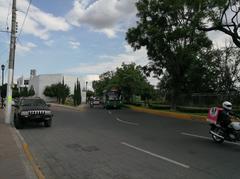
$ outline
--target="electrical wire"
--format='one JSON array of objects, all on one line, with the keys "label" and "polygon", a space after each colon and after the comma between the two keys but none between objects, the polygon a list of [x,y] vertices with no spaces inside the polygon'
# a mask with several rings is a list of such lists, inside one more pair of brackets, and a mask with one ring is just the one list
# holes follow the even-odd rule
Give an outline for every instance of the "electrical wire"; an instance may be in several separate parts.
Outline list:
[{"label": "electrical wire", "polygon": [[26,19],[31,5],[32,4],[32,0],[29,0],[29,2],[26,13],[25,14],[25,15],[21,28],[17,37],[18,39],[20,37],[23,30],[23,28],[25,24]]},{"label": "electrical wire", "polygon": [[9,0],[9,4],[7,16],[6,21],[6,28],[7,32],[9,30],[8,17],[9,19],[11,5],[12,3],[11,2],[13,1]]}]

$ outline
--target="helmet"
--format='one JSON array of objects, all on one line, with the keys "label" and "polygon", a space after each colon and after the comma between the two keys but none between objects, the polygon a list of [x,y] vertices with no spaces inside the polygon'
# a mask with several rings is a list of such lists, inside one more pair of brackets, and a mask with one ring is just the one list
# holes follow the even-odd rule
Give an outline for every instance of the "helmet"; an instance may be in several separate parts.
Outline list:
[{"label": "helmet", "polygon": [[232,109],[232,104],[230,102],[226,101],[222,103],[222,107],[226,110],[227,110],[231,111]]}]

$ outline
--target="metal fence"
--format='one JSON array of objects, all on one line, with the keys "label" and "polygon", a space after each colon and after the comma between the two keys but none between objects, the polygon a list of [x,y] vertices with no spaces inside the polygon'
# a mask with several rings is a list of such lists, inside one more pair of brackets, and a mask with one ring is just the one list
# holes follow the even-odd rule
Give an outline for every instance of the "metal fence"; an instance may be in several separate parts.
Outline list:
[{"label": "metal fence", "polygon": [[240,95],[239,93],[223,94],[204,93],[203,93],[195,93],[191,94],[184,94],[180,95],[178,100],[177,105],[188,106],[193,106],[206,107],[215,106],[219,106],[221,105],[223,101],[230,101],[233,105],[234,106],[240,106]]}]

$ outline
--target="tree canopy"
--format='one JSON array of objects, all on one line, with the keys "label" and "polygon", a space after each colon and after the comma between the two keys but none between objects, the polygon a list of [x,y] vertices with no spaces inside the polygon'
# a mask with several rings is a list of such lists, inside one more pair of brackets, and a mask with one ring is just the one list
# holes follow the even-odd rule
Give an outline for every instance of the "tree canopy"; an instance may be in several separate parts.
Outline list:
[{"label": "tree canopy", "polygon": [[45,90],[44,91],[44,95],[50,97],[56,97],[58,102],[59,103],[60,103],[64,104],[67,97],[69,96],[70,92],[70,87],[69,89],[68,85],[64,84],[64,80],[62,83],[53,84],[50,86],[46,86]]},{"label": "tree canopy", "polygon": [[234,43],[237,47],[240,47],[240,38],[239,29],[240,25],[239,20],[240,4],[239,0],[210,0],[206,1],[200,0],[194,1],[189,1],[191,5],[196,11],[196,12],[193,17],[192,15],[192,20],[196,22],[198,25],[197,29],[208,32],[209,31],[218,31],[222,32],[231,37]]},{"label": "tree canopy", "polygon": [[94,81],[93,83],[93,87],[97,96],[102,96],[104,90],[108,90],[114,87],[120,90],[125,101],[129,103],[133,101],[132,100],[133,95],[139,95],[143,97],[144,98],[150,98],[151,91],[153,88],[148,82],[146,77],[141,69],[141,67],[133,63],[129,64],[124,64],[120,65],[122,66],[117,68],[115,72],[111,71],[106,72],[101,75],[100,76],[100,80],[98,81]]},{"label": "tree canopy", "polygon": [[29,97],[30,96],[34,96],[35,95],[35,91],[33,86],[31,86],[28,92]]},{"label": "tree canopy", "polygon": [[196,12],[195,7],[186,0],[175,1],[163,0],[139,0],[136,5],[138,11],[137,16],[138,17],[137,26],[129,29],[126,38],[129,44],[136,50],[146,46],[149,62],[145,69],[145,73],[149,75],[152,71],[156,76],[160,77],[164,72],[168,74],[168,82],[171,87],[172,103],[172,108],[176,108],[176,102],[179,94],[184,90],[184,86],[188,79],[188,73],[189,69],[193,68],[202,52],[206,51],[213,45],[206,35],[205,32],[197,30],[197,24],[192,19]]}]

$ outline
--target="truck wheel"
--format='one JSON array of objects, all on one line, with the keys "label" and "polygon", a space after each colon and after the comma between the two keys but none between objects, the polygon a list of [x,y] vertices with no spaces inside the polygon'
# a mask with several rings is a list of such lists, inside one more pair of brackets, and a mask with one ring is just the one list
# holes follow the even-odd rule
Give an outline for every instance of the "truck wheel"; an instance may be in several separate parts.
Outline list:
[{"label": "truck wheel", "polygon": [[14,125],[16,129],[23,129],[24,125],[23,126],[23,121],[22,121],[17,117],[15,115],[14,120]]},{"label": "truck wheel", "polygon": [[44,126],[47,127],[51,127],[52,123],[52,119],[44,121]]}]

